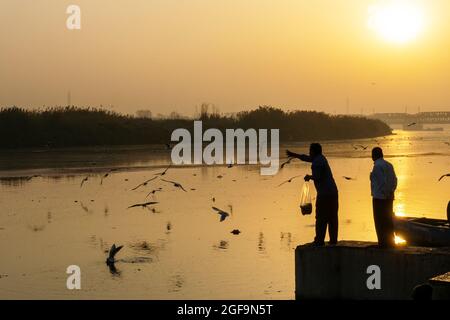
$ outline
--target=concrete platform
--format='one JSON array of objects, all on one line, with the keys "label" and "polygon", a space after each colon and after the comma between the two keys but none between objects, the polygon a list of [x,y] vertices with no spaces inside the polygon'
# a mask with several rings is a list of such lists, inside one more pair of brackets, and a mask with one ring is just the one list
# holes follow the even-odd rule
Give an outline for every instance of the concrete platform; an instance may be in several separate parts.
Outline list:
[{"label": "concrete platform", "polygon": [[[404,247],[399,247],[395,249],[380,249],[373,246],[377,244],[369,242],[343,241],[336,246],[315,247],[308,245],[298,246],[295,251],[296,299],[410,299],[414,287],[419,284],[428,283],[430,279],[450,271],[450,248]],[[367,285],[367,279],[373,275],[373,271],[367,272],[368,267],[374,265],[379,267],[380,289],[369,289]]]},{"label": "concrete platform", "polygon": [[450,272],[447,273],[433,278],[429,281],[433,289],[433,299],[440,300],[450,300]]}]

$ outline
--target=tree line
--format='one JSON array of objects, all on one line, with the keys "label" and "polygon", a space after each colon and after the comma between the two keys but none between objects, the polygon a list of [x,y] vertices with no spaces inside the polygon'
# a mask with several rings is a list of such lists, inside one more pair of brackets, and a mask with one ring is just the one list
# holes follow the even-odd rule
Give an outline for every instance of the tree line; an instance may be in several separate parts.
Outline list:
[{"label": "tree line", "polygon": [[[49,148],[113,145],[165,144],[169,142],[172,131],[178,128],[185,128],[192,131],[194,119],[179,118],[155,119],[125,115],[116,112],[95,108],[71,107],[56,107],[37,110],[28,110],[23,108],[11,107],[0,109],[0,149],[7,149],[37,147],[45,147]],[[391,134],[391,130],[387,124],[377,120],[354,116],[330,115],[322,112],[310,111],[285,111],[281,109],[268,106],[261,106],[251,111],[243,111],[233,115],[226,115],[201,113],[196,120],[203,120],[203,130],[210,128],[216,128],[221,130],[242,128],[267,129],[280,129],[280,142],[369,138]]]}]

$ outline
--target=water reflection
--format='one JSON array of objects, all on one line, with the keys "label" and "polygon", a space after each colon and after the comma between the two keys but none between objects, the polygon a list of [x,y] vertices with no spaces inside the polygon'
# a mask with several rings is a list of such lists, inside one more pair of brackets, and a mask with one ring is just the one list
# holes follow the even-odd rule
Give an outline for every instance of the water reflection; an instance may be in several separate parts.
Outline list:
[{"label": "water reflection", "polygon": [[185,283],[184,277],[180,274],[176,274],[169,279],[169,292],[177,292],[181,291]]},{"label": "water reflection", "polygon": [[217,244],[214,244],[213,247],[215,250],[227,250],[229,248],[229,244],[228,241],[222,240]]},{"label": "water reflection", "polygon": [[260,232],[258,238],[258,252],[261,254],[266,254],[266,246],[263,232]]}]

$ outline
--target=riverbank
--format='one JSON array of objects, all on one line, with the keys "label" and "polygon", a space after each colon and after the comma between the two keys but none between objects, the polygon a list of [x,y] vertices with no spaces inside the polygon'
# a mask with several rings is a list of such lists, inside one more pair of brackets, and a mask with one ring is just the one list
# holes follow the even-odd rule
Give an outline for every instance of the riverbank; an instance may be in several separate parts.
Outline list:
[{"label": "riverbank", "polygon": [[[171,134],[175,129],[182,128],[192,131],[194,119],[178,118],[156,119],[133,117],[101,109],[70,107],[52,108],[41,110],[27,110],[14,107],[0,110],[0,149],[37,148],[55,148],[118,145],[131,145],[166,144],[170,142]],[[278,108],[266,107],[260,107],[254,110],[240,112],[232,116],[228,116],[216,114],[203,114],[197,118],[202,121],[204,130],[215,128],[223,132],[227,129],[280,129],[280,142],[319,140],[337,140],[371,138],[388,135],[392,132],[389,126],[378,120],[352,116],[334,116],[319,112],[311,111],[284,111]]]}]

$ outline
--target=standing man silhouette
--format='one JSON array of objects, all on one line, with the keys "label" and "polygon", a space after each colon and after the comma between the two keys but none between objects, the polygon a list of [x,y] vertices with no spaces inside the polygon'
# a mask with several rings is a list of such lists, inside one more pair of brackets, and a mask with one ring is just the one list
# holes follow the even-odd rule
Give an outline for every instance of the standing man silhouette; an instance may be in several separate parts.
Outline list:
[{"label": "standing man silhouette", "polygon": [[373,214],[378,241],[378,246],[384,248],[395,247],[395,242],[393,218],[393,207],[394,195],[397,185],[397,178],[392,164],[383,158],[383,152],[381,148],[375,147],[372,151],[372,158],[374,162],[373,170],[370,175],[371,187],[371,193],[373,200]]},{"label": "standing man silhouette", "polygon": [[338,234],[338,190],[332,174],[331,169],[326,158],[322,153],[322,146],[318,143],[312,143],[310,146],[309,155],[294,153],[288,150],[286,151],[287,157],[296,158],[306,162],[311,162],[312,175],[306,175],[304,178],[305,181],[313,180],[317,192],[316,205],[316,223],[315,227],[316,235],[313,244],[319,246],[323,246],[327,228],[328,225],[328,229],[331,245],[337,244]]}]

